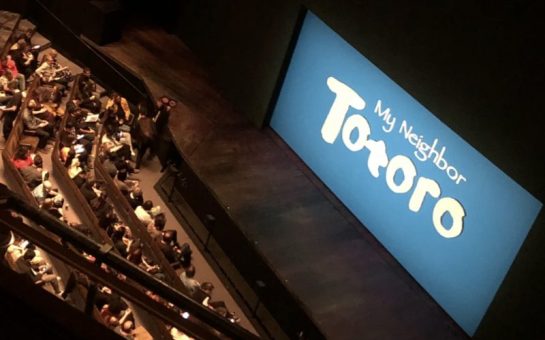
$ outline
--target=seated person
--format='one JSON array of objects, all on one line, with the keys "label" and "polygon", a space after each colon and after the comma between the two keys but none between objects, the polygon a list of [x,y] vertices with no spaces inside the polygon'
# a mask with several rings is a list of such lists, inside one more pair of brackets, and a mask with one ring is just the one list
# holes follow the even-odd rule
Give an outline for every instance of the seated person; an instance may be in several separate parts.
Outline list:
[{"label": "seated person", "polygon": [[0,69],[0,105],[6,103],[10,100],[11,100],[14,95],[18,93],[18,92],[13,89],[14,86],[11,77],[11,73],[9,70],[5,70],[1,68]]},{"label": "seated person", "polygon": [[64,198],[62,196],[58,191],[58,190],[53,188],[51,182],[48,180],[44,180],[42,183],[35,187],[32,191],[33,196],[35,197],[39,204],[43,203],[46,198],[51,198],[55,203],[60,204],[64,202]]},{"label": "seated person", "polygon": [[28,148],[23,146],[19,146],[16,151],[14,155],[13,163],[16,168],[20,170],[20,169],[33,165],[33,158]]},{"label": "seated person", "polygon": [[125,310],[129,307],[117,296],[117,298],[110,298],[107,304],[103,305],[102,309],[100,310],[100,314],[108,327],[114,328],[118,326],[121,319],[125,314]]},{"label": "seated person", "polygon": [[47,103],[52,103],[50,104],[58,106],[61,102],[63,94],[57,85],[53,85],[43,84],[43,85],[36,87],[33,92],[34,97],[40,102]]},{"label": "seated person", "polygon": [[135,247],[137,248],[132,249],[128,255],[127,256],[127,260],[137,266],[142,266],[142,258],[143,254],[142,253],[142,249],[139,247]]},{"label": "seated person", "polygon": [[25,128],[32,131],[37,135],[39,139],[38,148],[42,149],[46,146],[48,141],[51,136],[54,136],[54,130],[52,125],[51,125],[45,120],[40,119],[34,116],[28,108],[23,109],[23,120]]},{"label": "seated person", "polygon": [[68,174],[71,179],[73,179],[80,174],[83,170],[81,167],[80,161],[78,157],[73,157],[75,158],[72,158],[71,162],[68,168]]},{"label": "seated person", "polygon": [[154,218],[152,223],[148,224],[147,229],[148,233],[149,233],[153,240],[160,241],[162,238],[162,234],[164,229],[166,225],[166,219],[165,214],[161,213],[157,215]]},{"label": "seated person", "polygon": [[132,208],[135,209],[139,206],[143,205],[144,201],[142,189],[138,187],[137,187],[130,193],[129,198],[129,204],[130,202]]},{"label": "seated person", "polygon": [[118,219],[113,209],[113,207],[109,207],[104,214],[103,214],[99,217],[98,215],[97,217],[99,221],[99,226],[103,229],[105,230],[109,228],[112,228],[114,224],[118,222]]},{"label": "seated person", "polygon": [[[64,212],[62,208],[62,203],[59,201],[55,202],[54,200],[50,198],[46,198],[41,205],[40,208],[55,217],[59,219],[63,219]],[[60,208],[59,206],[60,203]]]},{"label": "seated person", "polygon": [[71,80],[71,74],[67,67],[61,67],[56,60],[57,52],[51,52],[46,55],[43,63],[36,69],[35,74],[41,78],[44,83],[53,85],[62,93],[63,97],[68,84]]},{"label": "seated person", "polygon": [[80,188],[80,190],[87,202],[90,202],[97,198],[98,196],[97,192],[93,189],[93,183],[89,182],[85,182]]},{"label": "seated person", "polygon": [[42,104],[34,99],[30,99],[27,105],[32,114],[40,119],[47,121],[51,126],[55,126],[60,123],[61,117],[57,115],[56,110],[50,105]]},{"label": "seated person", "polygon": [[126,258],[128,254],[128,249],[129,247],[127,243],[125,243],[124,239],[123,239],[127,230],[124,226],[119,226],[113,230],[113,232],[111,236],[112,241],[115,248],[119,253],[122,256]]},{"label": "seated person", "polygon": [[22,100],[22,96],[18,94],[12,96],[8,101],[3,104],[6,106],[0,107],[0,121],[3,121],[3,131],[2,129],[4,140],[8,139],[13,127],[13,123],[15,120],[21,104]]},{"label": "seated person", "polygon": [[96,84],[91,78],[91,73],[90,69],[86,67],[83,70],[82,74],[80,78],[79,87],[79,99],[81,99],[81,107],[85,108],[93,112],[97,113],[101,111],[101,103],[99,98],[100,96],[96,91]]},{"label": "seated person", "polygon": [[26,250],[15,250],[20,254],[15,256],[15,271],[21,274],[28,275],[34,283],[41,286],[47,283],[50,283],[56,294],[60,293],[59,284],[59,279],[52,271],[50,266],[38,257],[35,250],[26,248]]},{"label": "seated person", "polygon": [[194,300],[206,306],[208,306],[208,304],[212,296],[213,291],[215,287],[212,283],[208,282],[203,282],[200,286],[198,290],[197,288],[192,296]]},{"label": "seated person", "polygon": [[114,179],[114,183],[119,190],[127,195],[127,199],[130,196],[128,196],[136,187],[136,183],[133,181],[127,179],[128,176],[126,171],[123,170],[118,172],[116,178]]},{"label": "seated person", "polygon": [[103,162],[103,167],[105,170],[110,176],[110,177],[115,178],[117,175],[118,170],[116,166],[117,158],[115,154],[115,153],[108,152],[105,154],[105,158],[106,158]]},{"label": "seated person", "polygon": [[26,86],[25,77],[24,75],[19,73],[17,66],[15,62],[10,54],[8,54],[2,62],[3,66],[4,64],[8,70],[10,70],[14,80],[16,80],[17,86],[17,87],[21,93],[22,92],[26,90]]},{"label": "seated person", "polygon": [[174,247],[173,245],[172,247],[172,242],[174,238],[174,234],[169,231],[163,233],[162,237],[159,243],[159,247],[162,252],[170,264],[178,266],[179,265],[178,256],[178,255]]},{"label": "seated person", "polygon": [[105,108],[111,116],[113,116],[119,125],[127,124],[129,120],[131,115],[131,111],[127,100],[123,97],[121,97],[117,92],[113,92],[106,103]]},{"label": "seated person", "polygon": [[14,77],[12,71],[4,65],[0,65],[0,73],[1,71],[0,80],[0,86],[1,84],[0,90],[8,95],[21,94],[23,92],[19,89],[19,85],[17,81]]},{"label": "seated person", "polygon": [[48,177],[48,172],[43,170],[43,163],[42,159],[40,155],[35,155],[33,161],[33,165],[25,166],[19,169],[24,181],[28,185],[31,190],[40,184],[41,184],[44,178]]},{"label": "seated person", "polygon": [[146,226],[153,222],[153,219],[151,215],[151,210],[153,207],[153,203],[151,200],[147,200],[141,205],[136,208],[134,212],[140,221]]},{"label": "seated person", "polygon": [[97,198],[90,202],[91,207],[94,211],[97,218],[97,219],[101,220],[111,209],[111,205],[109,203],[107,199],[107,196],[105,192],[101,192],[99,196]]},{"label": "seated person", "polygon": [[18,56],[18,58],[14,58],[16,62],[19,72],[24,75],[24,77],[28,79],[35,70],[36,66],[36,60],[30,46],[25,45]]},{"label": "seated person", "polygon": [[184,270],[180,276],[180,279],[183,284],[188,290],[191,295],[192,295],[200,288],[200,284],[195,278],[194,280],[195,273],[196,271],[194,266],[190,265],[189,267]]},{"label": "seated person", "polygon": [[128,160],[133,158],[135,154],[133,150],[131,135],[126,132],[119,131],[117,127],[113,125],[109,124],[104,124],[105,132],[102,138],[101,143],[102,148],[106,152],[115,153],[118,159],[124,159]]}]

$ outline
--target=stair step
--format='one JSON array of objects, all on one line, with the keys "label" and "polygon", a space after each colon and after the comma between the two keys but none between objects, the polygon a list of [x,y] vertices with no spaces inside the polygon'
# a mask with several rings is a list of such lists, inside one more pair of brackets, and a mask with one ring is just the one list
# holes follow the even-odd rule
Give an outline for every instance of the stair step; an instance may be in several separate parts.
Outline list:
[{"label": "stair step", "polygon": [[51,41],[50,41],[38,32],[35,32],[32,38],[32,43],[35,45],[40,45],[40,52],[41,52],[51,47]]},{"label": "stair step", "polygon": [[10,12],[4,11],[0,11],[0,52],[6,51],[10,47],[6,46],[10,43],[10,40],[20,20],[20,15]]},{"label": "stair step", "polygon": [[10,30],[13,30],[17,25],[20,19],[20,15],[18,14],[6,11],[0,11],[0,27],[4,28],[4,27]]},{"label": "stair step", "polygon": [[26,32],[24,31],[30,30],[34,32],[36,31],[36,25],[33,24],[33,23],[26,19],[22,19],[19,23],[17,30],[21,32]]}]

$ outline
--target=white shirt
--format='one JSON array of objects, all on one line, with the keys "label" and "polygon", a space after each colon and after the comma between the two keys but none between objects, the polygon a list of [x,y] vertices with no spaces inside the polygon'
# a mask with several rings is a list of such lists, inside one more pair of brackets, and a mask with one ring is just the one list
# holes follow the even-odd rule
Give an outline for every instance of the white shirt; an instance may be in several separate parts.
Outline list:
[{"label": "white shirt", "polygon": [[151,216],[142,206],[138,206],[135,210],[135,213],[139,220],[146,225],[147,225],[154,221],[153,220]]}]

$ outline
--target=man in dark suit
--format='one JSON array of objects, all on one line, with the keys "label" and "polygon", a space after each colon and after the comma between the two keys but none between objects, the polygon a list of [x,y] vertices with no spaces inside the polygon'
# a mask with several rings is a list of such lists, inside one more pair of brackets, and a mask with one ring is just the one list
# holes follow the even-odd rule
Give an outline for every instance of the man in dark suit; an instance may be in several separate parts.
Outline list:
[{"label": "man in dark suit", "polygon": [[171,143],[170,134],[168,130],[168,125],[171,107],[169,104],[169,101],[167,97],[163,97],[162,99],[157,101],[157,113],[153,119],[155,123],[155,131],[157,138],[155,138],[153,148],[159,159],[162,167],[162,171],[166,168],[169,156],[169,148]]}]

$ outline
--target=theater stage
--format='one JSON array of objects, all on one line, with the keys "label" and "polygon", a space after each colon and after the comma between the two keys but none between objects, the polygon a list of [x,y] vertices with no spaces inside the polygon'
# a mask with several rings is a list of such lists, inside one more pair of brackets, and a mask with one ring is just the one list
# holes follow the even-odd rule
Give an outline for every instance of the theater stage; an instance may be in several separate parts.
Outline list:
[{"label": "theater stage", "polygon": [[[186,200],[196,215],[202,218],[207,210],[223,208],[224,212],[214,211],[216,215],[231,217],[242,233],[263,257],[289,292],[296,296],[326,338],[339,339],[369,338],[380,339],[458,339],[468,337],[437,304],[374,238],[315,177],[311,172],[269,128],[258,129],[226,102],[211,84],[212,75],[207,75],[190,51],[176,38],[158,29],[133,27],[126,30],[121,41],[104,46],[103,50],[142,76],[155,96],[166,94],[178,100],[179,104],[171,114],[170,127],[177,150],[183,157],[190,169]],[[254,290],[274,291],[275,282],[260,279],[257,274],[249,284]],[[291,310],[284,310],[288,315],[279,315],[274,311],[278,308],[274,301],[261,300],[278,319],[286,320]],[[298,325],[288,326],[288,335],[295,338]],[[191,171],[206,185],[200,186],[192,176]],[[197,193],[201,189],[210,191],[205,194]],[[217,199],[217,205],[208,201],[212,198]],[[251,277],[253,273],[245,272],[244,275]]]}]

